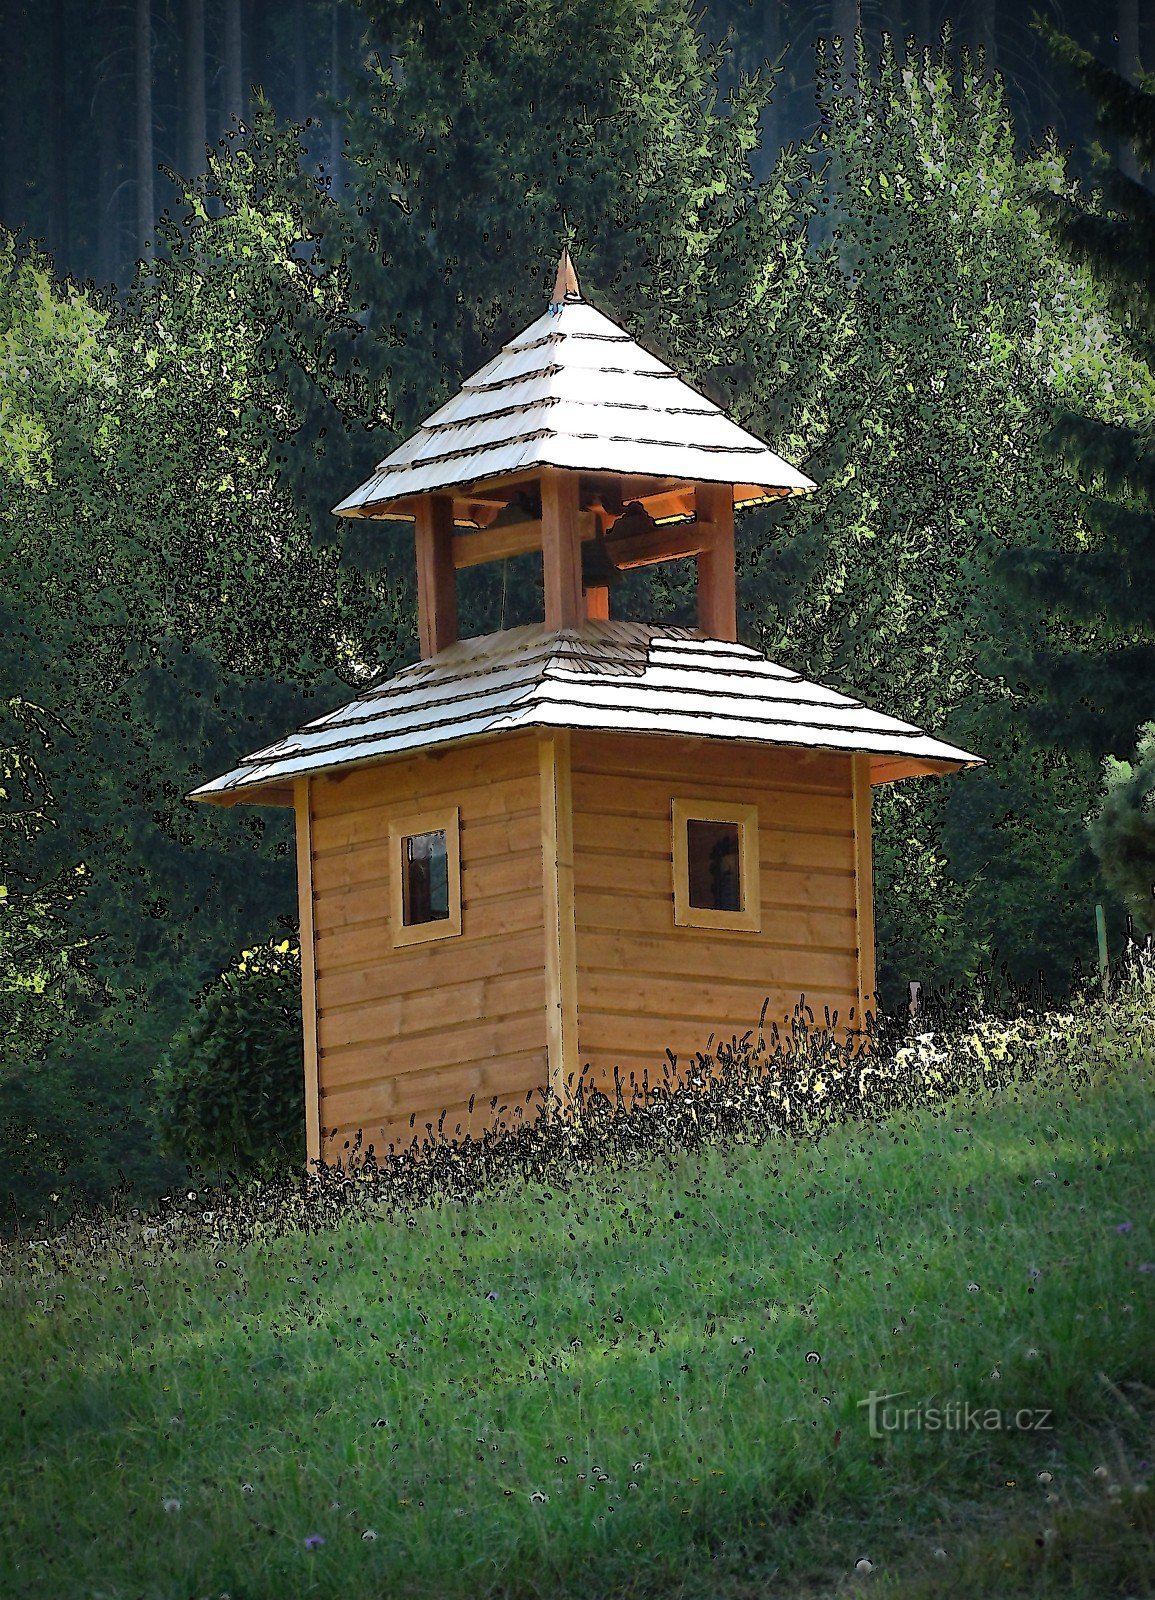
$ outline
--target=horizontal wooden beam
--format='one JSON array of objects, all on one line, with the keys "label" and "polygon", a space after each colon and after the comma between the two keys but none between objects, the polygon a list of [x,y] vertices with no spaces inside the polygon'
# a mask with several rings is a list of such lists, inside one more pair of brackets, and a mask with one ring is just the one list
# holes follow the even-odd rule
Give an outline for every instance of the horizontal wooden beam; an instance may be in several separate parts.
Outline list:
[{"label": "horizontal wooden beam", "polygon": [[[528,520],[523,522],[480,529],[475,532],[455,532],[453,540],[453,562],[457,570],[542,549],[542,521]],[[582,541],[592,539],[596,532],[596,522],[592,513],[582,513],[579,517],[579,530]]]},{"label": "horizontal wooden beam", "polygon": [[713,533],[713,526],[700,520],[692,523],[659,528],[615,539],[612,533],[607,537],[606,548],[613,563],[622,571],[656,564],[673,559],[698,556],[709,546]]}]

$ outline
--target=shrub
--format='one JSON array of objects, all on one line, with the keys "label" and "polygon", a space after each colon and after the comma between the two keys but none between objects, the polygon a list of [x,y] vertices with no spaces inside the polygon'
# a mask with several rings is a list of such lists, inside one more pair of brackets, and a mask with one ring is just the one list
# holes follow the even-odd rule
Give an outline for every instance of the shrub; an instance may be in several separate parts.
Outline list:
[{"label": "shrub", "polygon": [[154,1073],[155,1102],[162,1147],[199,1167],[250,1172],[304,1160],[304,1110],[300,954],[285,941],[244,952],[236,967],[226,971],[199,997],[194,1015],[174,1038]]}]

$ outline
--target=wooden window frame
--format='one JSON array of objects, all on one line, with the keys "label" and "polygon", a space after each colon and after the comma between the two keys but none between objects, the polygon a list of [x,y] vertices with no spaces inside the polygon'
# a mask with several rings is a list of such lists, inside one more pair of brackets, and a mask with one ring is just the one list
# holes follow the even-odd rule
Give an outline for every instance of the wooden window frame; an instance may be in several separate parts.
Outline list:
[{"label": "wooden window frame", "polygon": [[[389,888],[391,923],[394,947],[404,947],[420,943],[460,936],[462,928],[460,837],[459,807],[453,807],[412,813],[389,820]],[[449,918],[407,925],[404,920],[403,864],[402,849],[403,839],[430,832],[445,832],[446,846]]]},{"label": "wooden window frame", "polygon": [[[709,800],[673,799],[672,804],[672,852],[675,925],[690,928],[761,932],[761,910],[758,814],[757,805],[731,804]],[[691,906],[689,892],[688,825],[691,821],[729,823],[739,828],[739,859],[744,909],[739,912]]]}]

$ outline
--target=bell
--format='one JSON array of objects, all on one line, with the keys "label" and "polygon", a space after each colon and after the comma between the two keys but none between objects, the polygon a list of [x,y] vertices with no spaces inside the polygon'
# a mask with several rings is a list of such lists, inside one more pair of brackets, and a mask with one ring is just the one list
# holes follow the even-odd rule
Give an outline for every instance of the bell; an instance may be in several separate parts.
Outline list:
[{"label": "bell", "polygon": [[606,537],[599,532],[594,539],[583,542],[581,548],[582,585],[584,589],[610,587],[620,582],[622,574],[614,562],[607,546]]},{"label": "bell", "polygon": [[607,536],[612,550],[613,542],[618,539],[654,532],[657,525],[641,502],[634,500],[627,504],[622,514],[614,523]]},{"label": "bell", "polygon": [[540,503],[535,504],[533,498],[525,492],[518,492],[497,514],[487,527],[491,529],[511,526],[541,519]]}]

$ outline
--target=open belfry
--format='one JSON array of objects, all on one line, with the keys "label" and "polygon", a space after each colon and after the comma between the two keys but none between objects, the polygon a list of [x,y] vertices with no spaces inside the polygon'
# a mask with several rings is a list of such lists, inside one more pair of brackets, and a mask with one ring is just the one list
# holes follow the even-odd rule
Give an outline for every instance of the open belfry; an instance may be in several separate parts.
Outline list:
[{"label": "open belfry", "polygon": [[[405,1146],[440,1125],[448,1137],[534,1113],[547,1086],[564,1105],[579,1077],[613,1095],[615,1082],[659,1081],[671,1053],[683,1067],[714,1040],[787,1023],[800,1002],[844,1031],[859,1030],[875,1004],[871,786],[981,764],[979,758],[768,660],[736,639],[734,511],[816,487],[584,300],[565,252],[550,305],[334,509],[339,516],[411,520],[415,525],[421,660],[194,791],[202,801],[295,807],[300,906],[308,1160],[338,1162]],[[455,575],[463,568],[540,550],[545,622],[459,641]],[[698,628],[611,619],[609,581],[618,572],[675,559],[697,563]]]}]

